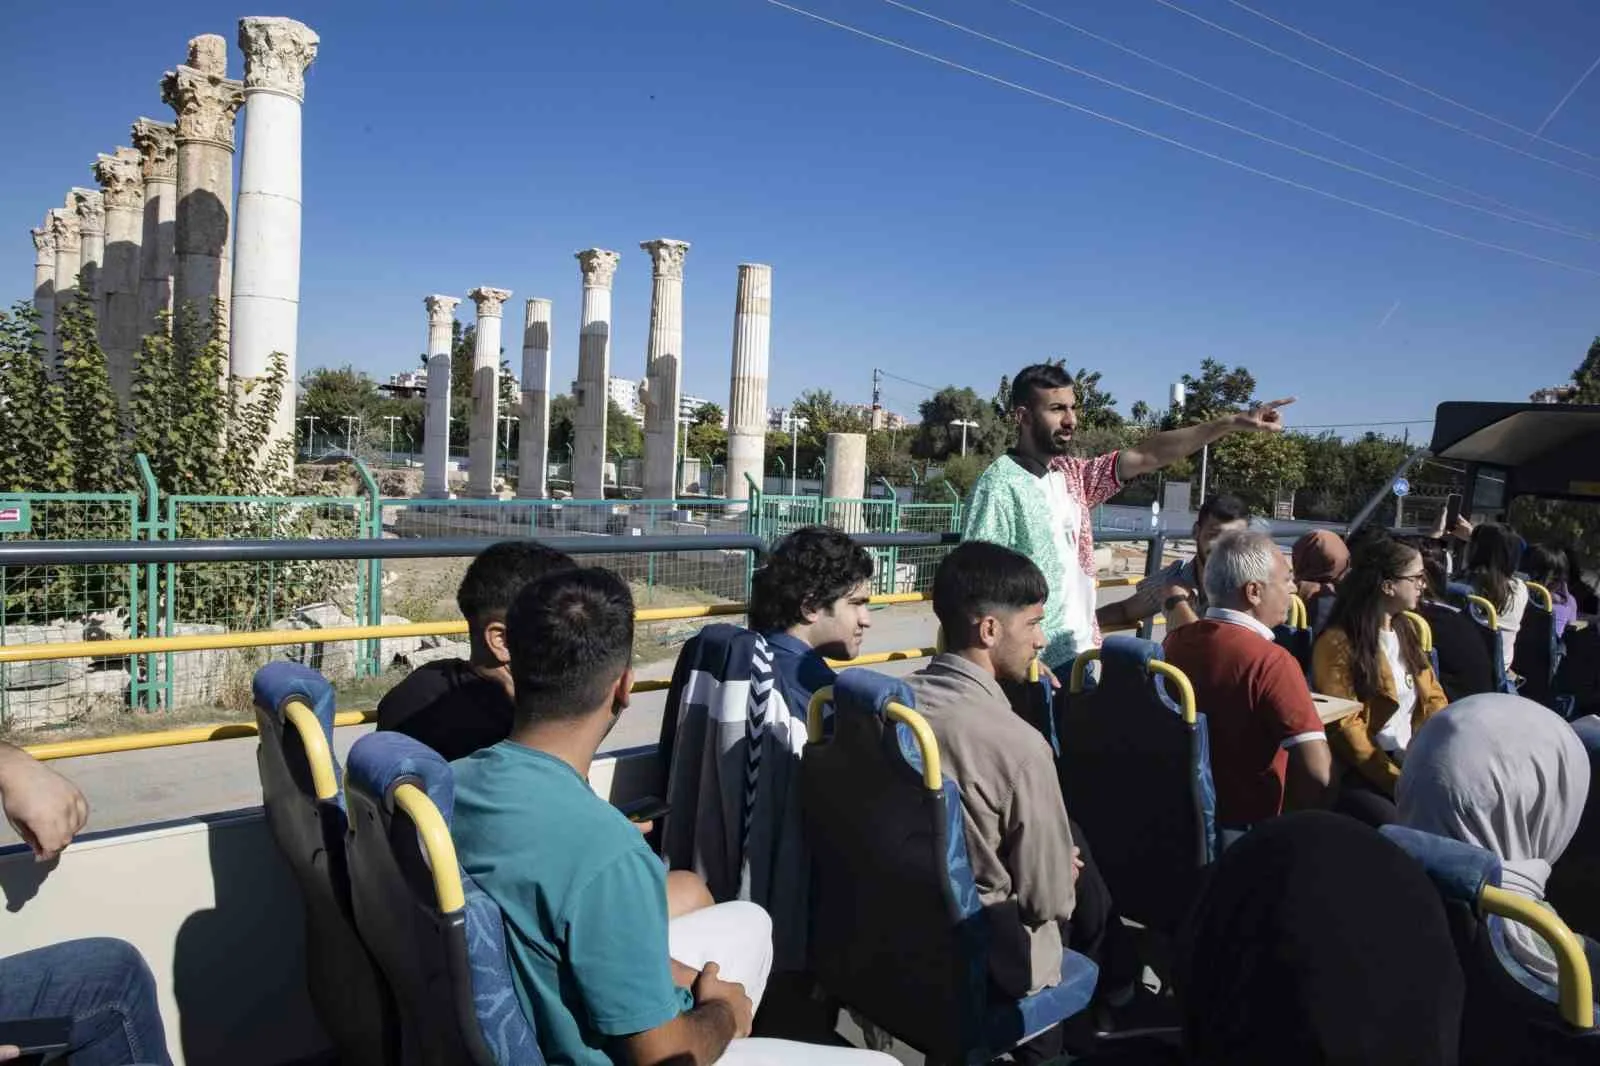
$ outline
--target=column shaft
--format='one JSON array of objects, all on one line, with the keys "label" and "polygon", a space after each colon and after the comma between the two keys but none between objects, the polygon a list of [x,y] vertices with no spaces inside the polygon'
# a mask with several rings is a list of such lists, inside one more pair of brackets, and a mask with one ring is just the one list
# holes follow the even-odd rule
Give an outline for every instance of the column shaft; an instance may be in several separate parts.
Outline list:
[{"label": "column shaft", "polygon": [[100,280],[100,270],[104,255],[105,233],[105,207],[102,195],[98,191],[75,187],[71,191],[69,197],[78,217],[80,233],[79,289],[89,300],[98,321],[102,311]]},{"label": "column shaft", "polygon": [[54,294],[54,328],[49,338],[48,358],[51,366],[57,365],[60,353],[59,334],[61,320],[66,309],[76,297],[81,247],[81,237],[76,213],[64,207],[51,210],[47,216],[49,229],[55,239],[56,259]]},{"label": "column shaft", "polygon": [[54,336],[54,306],[56,255],[55,240],[46,218],[45,226],[30,231],[36,250],[33,305],[38,317],[38,325],[47,359],[52,348]]},{"label": "column shaft", "polygon": [[547,496],[550,361],[552,305],[549,299],[529,299],[526,304],[522,365],[517,494],[519,498],[535,499]]},{"label": "column shaft", "polygon": [[682,330],[683,270],[688,242],[660,239],[642,243],[640,247],[651,255],[653,264],[650,330],[647,342],[644,433],[645,463],[643,492],[646,499],[665,500],[675,499],[680,491],[678,452],[683,337]]},{"label": "column shaft", "polygon": [[728,499],[748,499],[749,493],[746,475],[760,486],[763,478],[771,321],[771,266],[757,264],[741,264],[739,268],[733,343],[729,411],[729,455],[726,492]]},{"label": "column shaft", "polygon": [[473,408],[469,448],[468,497],[483,499],[496,497],[495,484],[498,444],[500,354],[503,319],[503,303],[512,295],[509,290],[479,286],[468,293],[476,304],[477,315],[473,370]]},{"label": "column shaft", "polygon": [[460,302],[458,298],[438,294],[425,297],[424,302],[429,314],[427,355],[426,412],[424,427],[424,479],[422,495],[443,499],[449,497],[448,459],[451,394],[452,329],[454,309]]},{"label": "column shaft", "polygon": [[[301,243],[301,129],[304,72],[316,56],[319,37],[303,24],[288,18],[241,18],[238,42],[245,56],[244,98],[245,124],[233,258],[230,364],[235,379],[258,379],[269,371],[273,355],[285,355],[288,382],[297,381],[296,366]],[[294,438],[295,389],[284,389],[269,445]]]},{"label": "column shaft", "polygon": [[614,276],[620,257],[615,251],[590,249],[577,253],[583,278],[578,367],[574,422],[574,498],[603,500],[609,390],[609,357],[611,341],[611,301]]},{"label": "column shaft", "polygon": [[113,155],[100,155],[93,169],[106,207],[105,249],[101,273],[101,300],[100,337],[112,389],[124,406],[131,400],[133,368],[142,335],[140,311],[140,265],[143,224],[143,182],[140,153],[132,148],[118,148]]},{"label": "column shaft", "polygon": [[141,333],[153,331],[162,313],[171,313],[173,305],[174,246],[176,222],[176,126],[142,117],[131,126],[132,139],[141,156],[144,200],[140,254],[140,311]]}]

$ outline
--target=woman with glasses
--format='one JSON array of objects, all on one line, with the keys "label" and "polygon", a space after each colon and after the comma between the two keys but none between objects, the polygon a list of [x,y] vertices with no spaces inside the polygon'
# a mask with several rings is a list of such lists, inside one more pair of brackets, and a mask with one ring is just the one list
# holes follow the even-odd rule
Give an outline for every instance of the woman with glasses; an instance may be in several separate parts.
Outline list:
[{"label": "woman with glasses", "polygon": [[1448,703],[1423,651],[1419,633],[1403,613],[1417,610],[1428,582],[1421,555],[1415,549],[1387,538],[1366,543],[1355,553],[1349,573],[1344,577],[1328,626],[1315,644],[1312,663],[1313,685],[1317,692],[1361,702],[1361,710],[1328,728],[1330,744],[1343,771],[1337,808],[1374,826],[1396,820],[1394,796],[1404,758],[1414,732]]}]

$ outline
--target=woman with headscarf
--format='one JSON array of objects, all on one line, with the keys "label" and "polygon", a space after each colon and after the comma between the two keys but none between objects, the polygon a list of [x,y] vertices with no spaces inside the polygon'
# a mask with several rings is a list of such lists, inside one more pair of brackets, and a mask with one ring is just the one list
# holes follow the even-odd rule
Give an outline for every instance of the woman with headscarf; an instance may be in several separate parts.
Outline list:
[{"label": "woman with headscarf", "polygon": [[1416,860],[1370,828],[1329,812],[1303,812],[1262,823],[1221,856],[1194,910],[1179,957],[1177,991],[1182,1007],[1187,1061],[1198,1066],[1278,1066],[1282,1064],[1449,1066],[1457,1061],[1466,986],[1439,893]]},{"label": "woman with headscarf", "polygon": [[1411,737],[1429,717],[1446,707],[1447,699],[1432,670],[1416,628],[1403,614],[1417,609],[1427,580],[1422,558],[1415,549],[1384,537],[1361,546],[1342,584],[1328,627],[1317,639],[1312,656],[1313,688],[1319,693],[1359,701],[1362,708],[1328,728],[1329,742],[1344,770],[1336,808],[1375,826],[1394,821],[1394,790]]},{"label": "woman with headscarf", "polygon": [[[1515,695],[1492,693],[1468,697],[1446,709],[1420,730],[1409,750],[1397,791],[1399,821],[1407,826],[1481,847],[1501,858],[1504,888],[1542,903],[1552,867],[1576,834],[1590,787],[1590,764],[1583,744],[1567,723],[1543,706]],[[1558,966],[1546,943],[1524,925],[1505,923],[1512,956],[1541,979],[1555,984]]]},{"label": "woman with headscarf", "polygon": [[1516,576],[1523,549],[1522,541],[1509,527],[1495,523],[1482,523],[1473,528],[1467,550],[1466,579],[1476,594],[1488,600],[1496,608],[1504,667],[1509,673],[1513,661],[1516,639],[1528,601],[1528,590],[1524,581]]},{"label": "woman with headscarf", "polygon": [[1336,587],[1349,570],[1350,552],[1344,541],[1330,530],[1316,530],[1302,536],[1293,546],[1291,555],[1297,594],[1306,605],[1310,627],[1314,633],[1320,633],[1325,626],[1332,608]]}]

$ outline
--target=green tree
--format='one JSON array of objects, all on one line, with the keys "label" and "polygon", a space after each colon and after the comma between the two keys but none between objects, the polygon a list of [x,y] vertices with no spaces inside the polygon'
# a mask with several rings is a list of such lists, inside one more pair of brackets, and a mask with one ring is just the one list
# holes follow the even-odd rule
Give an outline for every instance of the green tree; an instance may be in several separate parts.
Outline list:
[{"label": "green tree", "polygon": [[0,416],[4,417],[5,431],[0,437],[0,492],[58,492],[73,489],[72,453],[67,430],[67,419],[61,387],[53,381],[45,364],[44,340],[35,310],[26,302],[14,305],[10,312],[0,312]]},{"label": "green tree", "polygon": [[[1102,373],[1081,368],[1072,373],[1079,425],[1089,429],[1114,429],[1123,425],[1124,419],[1115,409],[1115,397],[1101,387]],[[1057,360],[1056,364],[1064,368],[1064,360]]]},{"label": "green tree", "polygon": [[707,425],[721,427],[725,419],[724,409],[714,402],[705,402],[698,406],[694,411],[692,416],[695,424],[702,426]]},{"label": "green tree", "polygon": [[59,360],[66,428],[71,447],[75,489],[86,492],[117,492],[127,488],[130,462],[119,402],[112,390],[105,355],[98,342],[98,325],[91,303],[81,295],[62,308],[59,321]]},{"label": "green tree", "polygon": [[948,386],[921,403],[919,410],[921,421],[910,444],[909,453],[919,458],[936,461],[962,454],[962,428],[951,424],[958,421],[977,422],[976,426],[966,428],[967,453],[996,455],[1007,446],[1009,436],[1006,419],[996,414],[993,404],[984,402],[973,389]]},{"label": "green tree", "polygon": [[1185,402],[1169,411],[1163,421],[1163,428],[1169,429],[1213,420],[1225,414],[1245,409],[1252,401],[1256,386],[1255,378],[1243,367],[1228,368],[1218,360],[1208,358],[1202,361],[1199,375],[1184,374],[1181,379],[1186,388]]},{"label": "green tree", "polygon": [[574,444],[574,422],[576,411],[576,402],[574,397],[569,394],[557,394],[550,398],[549,429],[549,453],[553,461],[565,461],[568,447]]},{"label": "green tree", "polygon": [[384,399],[377,389],[377,383],[367,374],[347,364],[337,368],[312,368],[300,379],[299,417],[315,419],[324,439],[343,443],[348,437],[351,447],[358,450],[375,440],[379,430],[386,430],[386,424],[381,422],[379,414]]},{"label": "green tree", "polygon": [[1306,479],[1306,455],[1301,437],[1287,434],[1250,433],[1228,436],[1211,447],[1211,459],[1216,487],[1225,487],[1244,500],[1254,514],[1272,516],[1278,493],[1298,489]]},{"label": "green tree", "polygon": [[606,435],[606,449],[608,457],[632,458],[643,455],[643,433],[639,422],[627,413],[613,400],[608,400],[608,409]]},{"label": "green tree", "polygon": [[1600,337],[1596,337],[1591,344],[1583,361],[1573,372],[1572,380],[1576,388],[1575,394],[1571,397],[1570,402],[1580,404],[1600,404]]}]

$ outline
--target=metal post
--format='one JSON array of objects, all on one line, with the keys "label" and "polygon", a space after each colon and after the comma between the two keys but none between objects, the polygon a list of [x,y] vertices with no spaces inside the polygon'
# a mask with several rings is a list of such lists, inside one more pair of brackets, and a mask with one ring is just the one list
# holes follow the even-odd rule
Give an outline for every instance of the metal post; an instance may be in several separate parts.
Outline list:
[{"label": "metal post", "polygon": [[1209,443],[1202,448],[1202,465],[1200,483],[1200,490],[1199,505],[1203,506],[1207,497],[1208,475]]},{"label": "metal post", "polygon": [[[1145,576],[1148,577],[1160,571],[1164,554],[1165,542],[1164,532],[1157,530],[1154,536],[1148,544],[1145,569]],[[1146,618],[1139,625],[1137,632],[1140,638],[1148,640],[1152,637],[1154,626],[1154,618]]]}]

